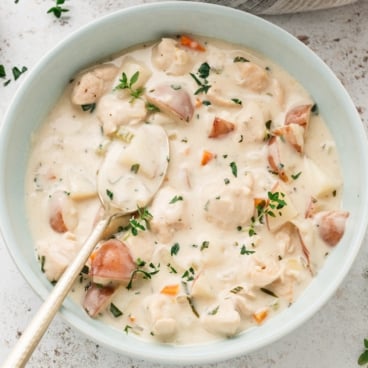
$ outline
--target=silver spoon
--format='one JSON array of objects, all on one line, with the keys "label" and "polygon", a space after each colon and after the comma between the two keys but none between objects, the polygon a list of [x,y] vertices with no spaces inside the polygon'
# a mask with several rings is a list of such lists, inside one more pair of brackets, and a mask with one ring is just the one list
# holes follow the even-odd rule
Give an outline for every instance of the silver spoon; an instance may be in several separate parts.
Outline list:
[{"label": "silver spoon", "polygon": [[[138,206],[143,207],[149,203],[162,184],[167,170],[169,153],[169,144],[166,133],[162,127],[154,125],[145,124],[136,128],[128,128],[133,137],[132,142],[115,142],[108,150],[97,177],[98,193],[105,210],[103,218],[100,220],[86,240],[75,258],[65,271],[20,338],[5,362],[2,368],[21,368],[26,364],[60,307],[95,247],[113,220],[119,217],[127,215],[136,211]],[[137,176],[140,164],[127,165],[138,151],[141,156],[145,156],[143,160],[149,167],[153,166],[153,171],[147,172]],[[134,188],[133,184],[137,184],[139,188]],[[142,161],[142,157],[136,157]]]}]

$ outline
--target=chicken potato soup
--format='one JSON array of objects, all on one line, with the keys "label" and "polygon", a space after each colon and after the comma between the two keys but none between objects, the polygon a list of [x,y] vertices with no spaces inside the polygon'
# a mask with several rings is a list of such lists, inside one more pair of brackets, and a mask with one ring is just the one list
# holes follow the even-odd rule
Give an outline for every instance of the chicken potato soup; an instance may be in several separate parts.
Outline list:
[{"label": "chicken potato soup", "polygon": [[58,102],[33,138],[26,183],[26,200],[30,224],[41,269],[52,283],[56,282],[78,251],[86,238],[107,209],[120,210],[129,214],[114,219],[91,255],[71,293],[90,317],[100,319],[128,334],[175,344],[192,344],[231,336],[263,323],[293,303],[312,280],[343,235],[348,213],[341,208],[342,180],[335,143],[318,111],[318,105],[294,79],[273,62],[246,48],[216,40],[183,35],[131,48],[74,76]]}]

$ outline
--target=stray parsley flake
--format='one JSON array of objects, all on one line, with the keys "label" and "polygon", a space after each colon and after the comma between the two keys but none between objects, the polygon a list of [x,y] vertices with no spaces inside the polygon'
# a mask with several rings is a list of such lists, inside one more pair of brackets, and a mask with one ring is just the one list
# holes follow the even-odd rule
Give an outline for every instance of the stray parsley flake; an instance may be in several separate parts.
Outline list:
[{"label": "stray parsley flake", "polygon": [[259,289],[266,294],[272,296],[276,298],[278,298],[276,294],[272,291],[266,288],[262,287]]},{"label": "stray parsley flake", "polygon": [[183,197],[181,196],[176,195],[170,200],[169,204],[173,204],[177,202],[178,201],[182,201],[183,199]]},{"label": "stray parsley flake", "polygon": [[236,98],[233,98],[231,99],[235,104],[242,105],[242,101],[240,99]]},{"label": "stray parsley flake", "polygon": [[240,56],[236,56],[233,60],[234,63],[241,62],[249,62],[249,60],[244,57]]},{"label": "stray parsley flake", "polygon": [[302,173],[303,172],[298,172],[298,173],[293,175],[292,173],[291,177],[294,181],[295,180],[299,178],[299,177]]},{"label": "stray parsley flake", "polygon": [[357,363],[362,366],[363,365],[368,364],[368,340],[366,337],[364,340],[364,349],[365,349],[361,354],[358,359]]},{"label": "stray parsley flake", "polygon": [[[211,85],[208,84],[207,77],[209,76],[210,70],[211,69],[208,63],[206,62],[202,63],[198,70],[197,75],[198,73],[198,78],[195,74],[191,73],[190,74],[190,75],[195,81],[199,87],[193,94],[197,95],[201,93],[207,93]],[[199,80],[203,78],[203,81]]]},{"label": "stray parsley flake", "polygon": [[234,176],[235,177],[237,177],[237,166],[235,162],[231,162],[230,165],[232,173]]},{"label": "stray parsley flake", "polygon": [[242,245],[240,252],[241,255],[249,255],[255,253],[255,251],[253,250],[248,250],[245,245]]},{"label": "stray parsley flake", "polygon": [[49,9],[48,9],[47,13],[52,13],[56,18],[60,18],[62,15],[64,13],[69,11],[69,9],[61,7],[65,2],[67,0],[56,0],[55,2],[55,6]]},{"label": "stray parsley flake", "polygon": [[136,174],[138,173],[140,166],[140,164],[136,163],[132,165],[130,169],[130,171]]},{"label": "stray parsley flake", "polygon": [[171,256],[176,255],[177,255],[180,249],[180,245],[179,243],[175,243],[171,248],[170,252]]},{"label": "stray parsley flake", "polygon": [[116,307],[112,302],[109,309],[113,316],[116,318],[120,317],[123,314],[120,309]]},{"label": "stray parsley flake", "polygon": [[89,111],[91,113],[95,110],[96,106],[96,103],[90,103],[92,104],[87,104],[81,105],[82,110],[85,111]]},{"label": "stray parsley flake", "polygon": [[106,194],[110,200],[113,200],[114,195],[113,192],[108,189],[106,189]]},{"label": "stray parsley flake", "polygon": [[145,231],[145,230],[150,228],[150,224],[149,223],[152,219],[153,217],[151,213],[149,212],[147,208],[138,206],[137,209],[137,213],[132,216],[129,221],[129,225],[128,225],[127,229],[130,230],[133,236],[137,236],[139,231]]},{"label": "stray parsley flake", "polygon": [[4,65],[1,64],[0,67],[0,78],[5,78],[6,76],[5,68]]}]

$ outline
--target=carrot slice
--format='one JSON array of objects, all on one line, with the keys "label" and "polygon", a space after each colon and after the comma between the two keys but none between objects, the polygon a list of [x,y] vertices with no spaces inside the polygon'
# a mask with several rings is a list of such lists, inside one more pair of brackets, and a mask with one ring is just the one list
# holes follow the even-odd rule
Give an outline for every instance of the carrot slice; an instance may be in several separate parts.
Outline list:
[{"label": "carrot slice", "polygon": [[206,150],[204,150],[202,155],[201,164],[203,166],[207,164],[214,156],[215,155],[211,152]]},{"label": "carrot slice", "polygon": [[173,296],[176,296],[178,294],[179,290],[179,284],[174,284],[172,285],[168,285],[164,286],[160,292],[162,294]]},{"label": "carrot slice", "polygon": [[190,48],[190,49],[202,52],[206,51],[205,47],[189,36],[185,35],[182,35],[180,38],[180,44],[183,46]]}]

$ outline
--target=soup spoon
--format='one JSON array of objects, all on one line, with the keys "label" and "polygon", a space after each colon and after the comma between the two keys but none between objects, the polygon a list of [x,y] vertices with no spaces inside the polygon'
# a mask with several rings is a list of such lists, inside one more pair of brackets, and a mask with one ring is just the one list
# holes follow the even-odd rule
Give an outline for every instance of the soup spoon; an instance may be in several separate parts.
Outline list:
[{"label": "soup spoon", "polygon": [[111,224],[117,219],[135,212],[138,208],[146,206],[151,200],[162,184],[167,170],[169,154],[169,143],[166,133],[162,127],[157,125],[144,124],[133,128],[127,128],[127,139],[121,140],[113,140],[107,149],[105,157],[97,174],[97,185],[99,197],[104,209],[104,214],[85,241],[77,255],[64,272],[20,338],[5,362],[2,368],[21,368],[26,364],[63,302],[96,245],[100,241]]}]

